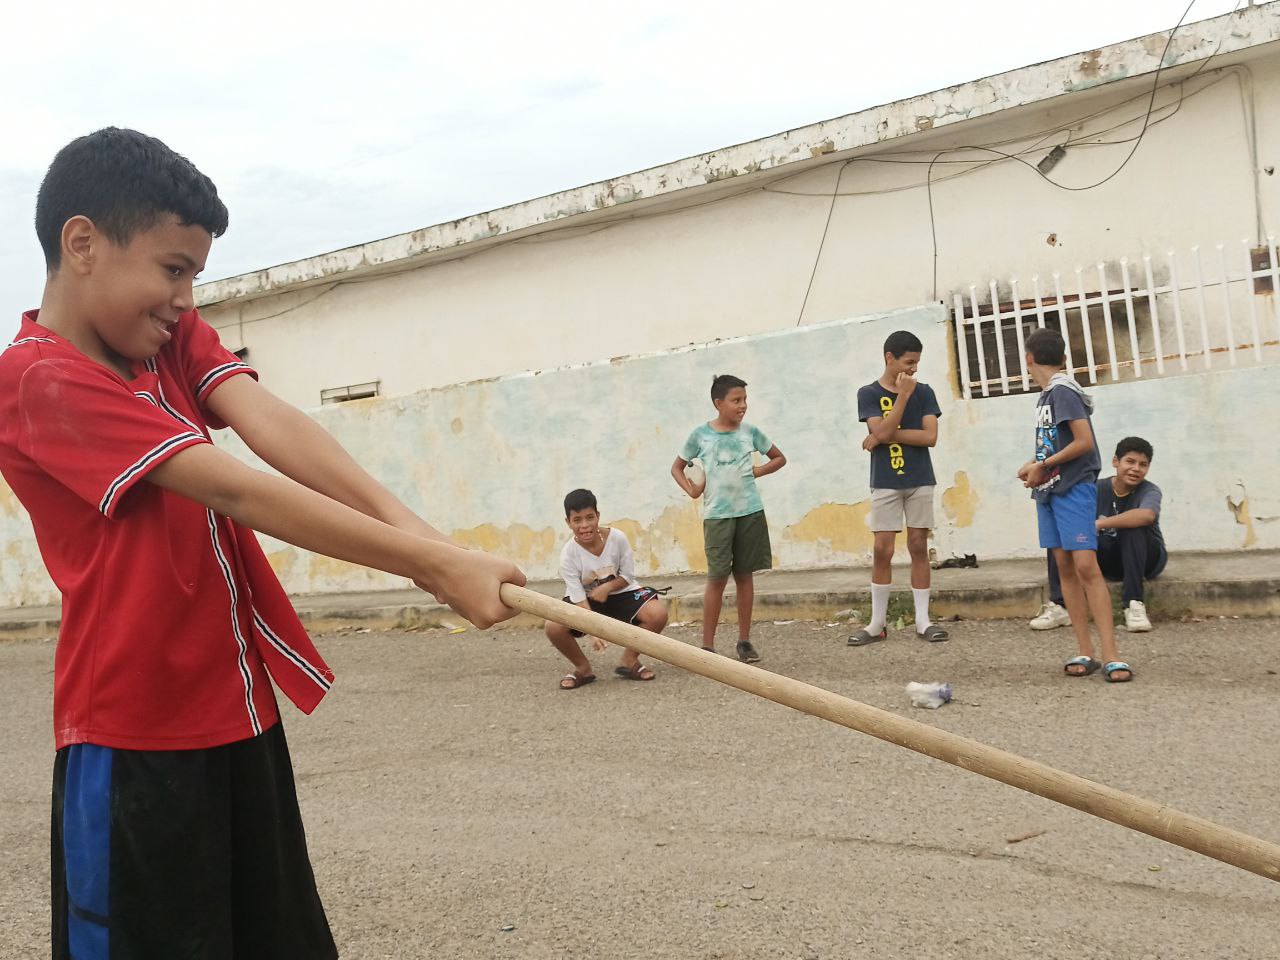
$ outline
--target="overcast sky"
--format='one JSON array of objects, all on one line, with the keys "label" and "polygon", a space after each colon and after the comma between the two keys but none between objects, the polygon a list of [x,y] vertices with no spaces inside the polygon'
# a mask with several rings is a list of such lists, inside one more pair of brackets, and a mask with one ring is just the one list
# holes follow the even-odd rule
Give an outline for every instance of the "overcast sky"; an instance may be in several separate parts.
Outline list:
[{"label": "overcast sky", "polygon": [[[1169,28],[1181,17],[1187,0],[1075,0],[1066,6],[1001,0],[834,3],[830,0],[612,3],[563,0],[321,4],[274,0],[221,0],[190,20],[190,8],[170,3],[64,3],[10,6],[0,44],[10,89],[0,106],[7,145],[0,153],[0,304],[12,316],[39,303],[44,270],[31,222],[39,179],[55,151],[71,138],[107,125],[129,126],[160,137],[212,177],[231,212],[231,230],[215,244],[203,279],[217,279],[406,231],[636,170],[995,73]],[[1197,0],[1188,23],[1228,12],[1237,0]]]}]

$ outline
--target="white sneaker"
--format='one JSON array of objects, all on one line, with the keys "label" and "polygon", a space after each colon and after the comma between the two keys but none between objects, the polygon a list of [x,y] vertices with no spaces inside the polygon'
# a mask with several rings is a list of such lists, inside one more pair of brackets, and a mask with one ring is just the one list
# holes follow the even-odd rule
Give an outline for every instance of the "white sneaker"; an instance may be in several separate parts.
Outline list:
[{"label": "white sneaker", "polygon": [[1029,626],[1036,630],[1047,630],[1071,625],[1071,618],[1065,607],[1051,601],[1046,603],[1038,615],[1030,621]]},{"label": "white sneaker", "polygon": [[1128,632],[1147,632],[1152,630],[1152,625],[1146,612],[1145,605],[1142,601],[1132,600],[1124,611],[1125,627]]}]

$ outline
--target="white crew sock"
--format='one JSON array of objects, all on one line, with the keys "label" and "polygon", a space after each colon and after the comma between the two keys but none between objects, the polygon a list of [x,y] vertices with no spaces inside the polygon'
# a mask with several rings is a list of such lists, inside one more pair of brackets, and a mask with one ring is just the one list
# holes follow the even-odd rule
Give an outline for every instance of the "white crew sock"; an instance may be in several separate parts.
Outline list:
[{"label": "white crew sock", "polygon": [[870,586],[871,596],[871,616],[866,628],[867,632],[872,635],[877,635],[885,629],[888,604],[892,588],[892,584],[879,584],[872,582]]},{"label": "white crew sock", "polygon": [[931,623],[928,613],[928,609],[930,589],[926,588],[921,589],[912,587],[914,603],[916,629],[917,633],[922,633]]}]

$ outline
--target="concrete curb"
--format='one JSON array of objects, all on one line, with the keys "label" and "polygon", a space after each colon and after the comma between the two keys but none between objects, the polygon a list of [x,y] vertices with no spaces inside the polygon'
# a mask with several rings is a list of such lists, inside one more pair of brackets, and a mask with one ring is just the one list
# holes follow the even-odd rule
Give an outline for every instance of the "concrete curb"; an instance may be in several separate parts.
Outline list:
[{"label": "concrete curb", "polygon": [[[1188,617],[1280,617],[1280,553],[1250,551],[1230,554],[1176,554],[1166,575],[1148,585],[1147,606],[1154,620]],[[1042,560],[986,562],[980,569],[935,570],[930,610],[935,616],[965,619],[1019,619],[1032,617],[1046,598]],[[866,617],[870,600],[866,568],[762,572],[757,579],[753,619],[759,621],[788,620],[830,621],[839,610],[855,609]],[[455,613],[414,589],[351,594],[296,596],[292,599],[306,628],[317,633],[352,627],[375,629],[412,629],[467,626]],[[56,636],[61,613],[57,606],[0,611],[0,641],[42,639]],[[699,576],[651,577],[650,586],[671,588],[666,598],[673,622],[701,620],[704,581]],[[891,617],[908,610],[911,603],[906,570],[895,570]],[[550,596],[561,595],[562,585],[557,581],[529,585]],[[539,626],[541,621],[523,614],[500,627]],[[735,622],[730,583],[722,616],[723,622]],[[1113,595],[1119,601],[1119,585],[1112,585]]]}]

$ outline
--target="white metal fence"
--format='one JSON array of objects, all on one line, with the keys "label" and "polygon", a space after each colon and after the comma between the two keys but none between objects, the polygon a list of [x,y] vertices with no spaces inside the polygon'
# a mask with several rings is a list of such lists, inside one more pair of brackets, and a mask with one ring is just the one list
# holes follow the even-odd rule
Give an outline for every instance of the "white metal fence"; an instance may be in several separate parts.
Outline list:
[{"label": "white metal fence", "polygon": [[1047,279],[1036,274],[1024,283],[1015,277],[1003,284],[991,279],[984,289],[975,284],[952,298],[961,389],[965,398],[997,396],[1026,392],[1034,387],[1025,368],[1025,340],[1032,330],[1048,326],[1060,331],[1067,343],[1066,368],[1074,375],[1084,375],[1093,384],[1280,360],[1280,274],[1275,237],[1269,235],[1265,245],[1242,240],[1239,246],[1220,244],[1208,252],[1197,246],[1181,257],[1173,251],[1075,268],[1069,275],[1055,270]]}]

